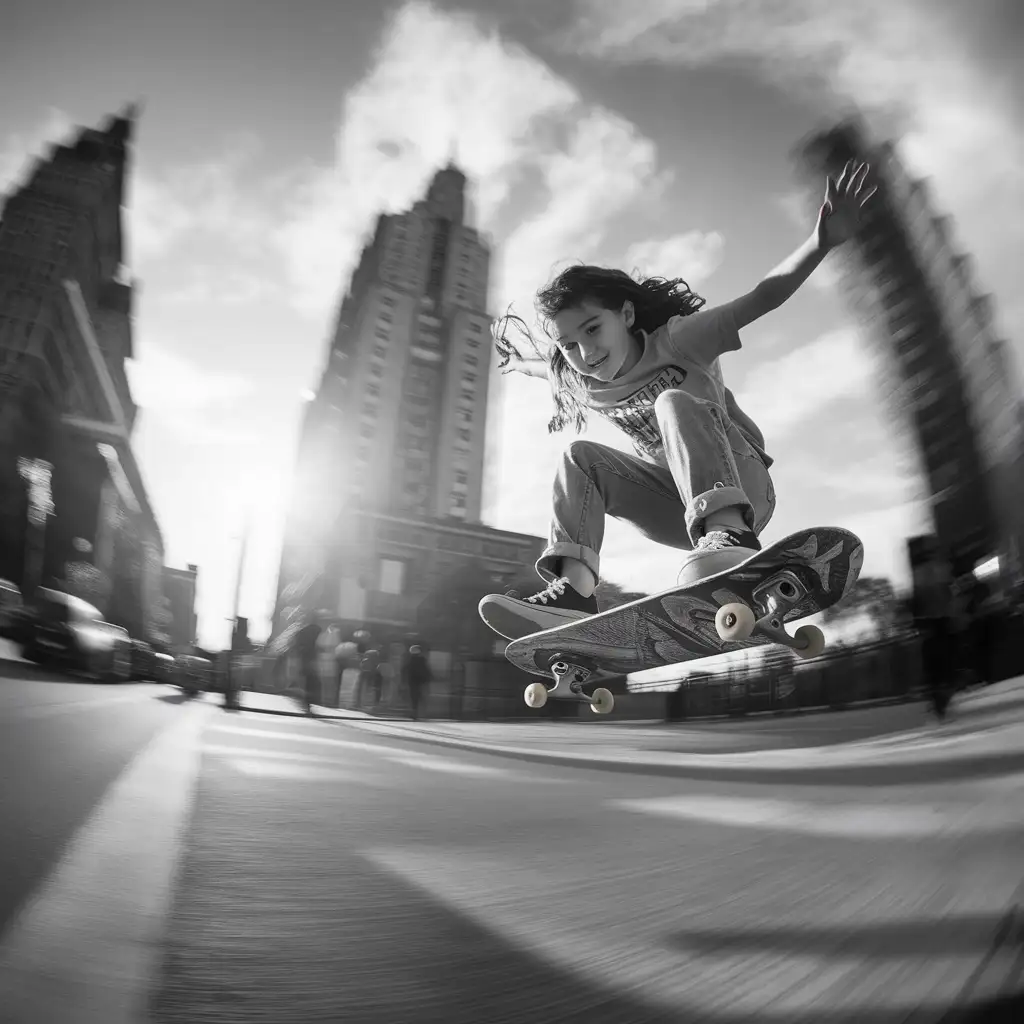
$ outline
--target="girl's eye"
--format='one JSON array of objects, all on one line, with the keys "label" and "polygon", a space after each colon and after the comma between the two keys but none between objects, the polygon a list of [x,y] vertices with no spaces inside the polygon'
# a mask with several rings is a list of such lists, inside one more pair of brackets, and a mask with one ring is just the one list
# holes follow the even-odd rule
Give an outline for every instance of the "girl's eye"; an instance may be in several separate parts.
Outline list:
[{"label": "girl's eye", "polygon": [[592,334],[598,330],[600,325],[590,325],[586,330],[586,332],[588,335]]}]

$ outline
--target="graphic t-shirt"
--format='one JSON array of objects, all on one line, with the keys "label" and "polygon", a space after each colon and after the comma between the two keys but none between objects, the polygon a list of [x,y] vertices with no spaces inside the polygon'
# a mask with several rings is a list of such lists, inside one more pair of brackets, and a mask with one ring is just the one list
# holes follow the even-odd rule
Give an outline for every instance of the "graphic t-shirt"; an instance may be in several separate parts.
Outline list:
[{"label": "graphic t-shirt", "polygon": [[731,307],[723,307],[674,317],[653,332],[642,332],[643,352],[637,364],[626,374],[610,382],[586,378],[589,407],[608,419],[628,435],[641,456],[664,465],[665,459],[662,440],[654,411],[655,398],[664,390],[677,389],[717,405],[724,411],[726,419],[749,443],[768,466],[774,461],[764,452],[764,438],[757,426],[738,405],[731,391],[725,385],[719,361],[720,354],[742,348]]}]

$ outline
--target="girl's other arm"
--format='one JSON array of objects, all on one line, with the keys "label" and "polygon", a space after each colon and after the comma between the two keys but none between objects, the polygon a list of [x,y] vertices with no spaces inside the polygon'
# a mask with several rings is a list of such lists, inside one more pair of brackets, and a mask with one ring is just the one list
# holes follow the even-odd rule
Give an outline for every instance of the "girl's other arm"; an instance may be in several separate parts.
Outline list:
[{"label": "girl's other arm", "polygon": [[509,365],[502,370],[503,374],[514,372],[543,379],[548,379],[548,371],[549,365],[547,360],[536,358],[538,359],[524,359],[511,361]]}]

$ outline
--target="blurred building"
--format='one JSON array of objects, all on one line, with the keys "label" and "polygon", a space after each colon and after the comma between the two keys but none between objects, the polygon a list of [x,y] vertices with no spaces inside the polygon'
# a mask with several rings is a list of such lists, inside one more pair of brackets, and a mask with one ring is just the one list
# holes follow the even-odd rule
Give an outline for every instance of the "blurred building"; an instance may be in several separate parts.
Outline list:
[{"label": "blurred building", "polygon": [[853,118],[805,140],[795,154],[809,189],[817,196],[825,173],[837,175],[848,159],[868,160],[879,189],[861,237],[843,252],[832,255],[843,267],[842,287],[859,318],[870,326],[885,398],[895,421],[910,432],[929,494],[936,538],[959,574],[997,555],[1010,576],[1018,576],[1024,540],[1024,434],[1020,385],[1009,344],[994,330],[991,299],[979,292],[967,257],[955,249],[949,219],[936,213],[924,182],[913,179],[902,166],[890,141],[874,141],[865,122]]},{"label": "blurred building", "polygon": [[134,284],[124,276],[123,201],[135,112],[131,107],[96,129],[82,129],[34,163],[24,183],[5,199],[0,220],[0,576],[15,579],[29,592],[41,582],[64,583],[141,639],[152,632],[161,599],[162,538],[130,442],[137,414],[125,371],[125,361],[133,356],[132,319]]},{"label": "blurred building", "polygon": [[318,608],[346,630],[364,624],[376,634],[404,635],[429,619],[440,632],[439,608],[456,589],[479,595],[523,573],[543,548],[542,539],[494,530],[480,524],[491,344],[486,307],[490,253],[479,232],[466,221],[466,177],[452,164],[435,175],[424,198],[403,214],[381,215],[343,297],[318,389],[304,412],[292,503],[286,529],[273,626],[276,636],[300,608]]},{"label": "blurred building", "polygon": [[197,637],[197,618],[195,607],[198,570],[197,565],[189,564],[185,570],[163,567],[163,592],[165,597],[169,620],[166,626],[170,647],[177,653],[189,653]]}]

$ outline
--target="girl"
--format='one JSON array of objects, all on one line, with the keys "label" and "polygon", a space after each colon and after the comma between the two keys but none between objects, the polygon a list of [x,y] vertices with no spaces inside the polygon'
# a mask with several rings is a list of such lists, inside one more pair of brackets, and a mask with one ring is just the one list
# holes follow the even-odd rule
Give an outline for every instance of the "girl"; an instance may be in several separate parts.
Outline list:
[{"label": "girl", "polygon": [[[864,206],[877,189],[864,190],[868,165],[849,162],[838,179],[829,178],[813,236],[746,295],[709,311],[682,279],[634,279],[622,271],[584,265],[569,267],[536,297],[544,329],[555,341],[542,357],[523,320],[508,314],[491,327],[502,366],[549,380],[556,408],[548,430],[555,432],[571,424],[580,432],[591,409],[610,419],[630,437],[636,453],[631,455],[585,439],[570,442],[555,478],[550,542],[535,566],[547,586],[533,596],[489,595],[480,601],[480,616],[499,634],[513,639],[597,613],[596,590],[605,513],[629,522],[655,542],[688,551],[677,581],[681,587],[735,566],[761,549],[758,537],[774,512],[775,496],[762,434],[738,405],[723,380],[718,357],[742,347],[737,331],[787,301],[832,248],[850,239],[859,230]],[[525,360],[505,333],[514,323],[539,356]]]}]

